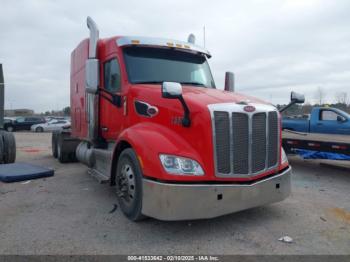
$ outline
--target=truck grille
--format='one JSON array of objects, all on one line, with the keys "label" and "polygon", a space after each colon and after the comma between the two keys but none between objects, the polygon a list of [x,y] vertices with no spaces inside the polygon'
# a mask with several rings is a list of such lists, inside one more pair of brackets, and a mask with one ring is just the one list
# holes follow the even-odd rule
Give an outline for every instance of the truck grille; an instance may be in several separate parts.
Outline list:
[{"label": "truck grille", "polygon": [[224,104],[219,104],[219,106],[213,105],[209,105],[213,121],[214,154],[216,171],[216,175],[226,177],[234,176],[234,177],[255,175],[263,172],[276,166],[278,162],[279,146],[279,132],[278,115],[274,108],[269,106],[264,106],[259,111],[259,106],[255,113],[248,113],[242,110],[242,105],[233,105],[225,108]]}]

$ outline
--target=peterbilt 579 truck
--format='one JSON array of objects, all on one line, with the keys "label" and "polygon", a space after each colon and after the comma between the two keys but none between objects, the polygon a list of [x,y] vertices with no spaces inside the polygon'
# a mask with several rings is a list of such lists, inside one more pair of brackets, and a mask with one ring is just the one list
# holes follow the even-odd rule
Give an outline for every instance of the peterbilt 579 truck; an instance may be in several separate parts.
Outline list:
[{"label": "peterbilt 579 truck", "polygon": [[187,41],[140,37],[118,36],[99,40],[99,31],[94,21],[89,16],[86,23],[90,31],[90,38],[84,40],[72,51],[71,58],[70,89],[71,95],[71,130],[53,133],[52,142],[53,153],[62,163],[77,159],[88,166],[90,174],[114,187],[121,210],[129,219],[136,221],[146,216],[164,220],[181,220],[211,218],[250,208],[283,200],[291,193],[291,168],[281,146],[281,116],[275,107],[258,99],[233,92],[233,74],[226,73],[225,90],[217,90],[207,61],[211,56],[207,50],[195,44],[195,39],[192,34]]}]

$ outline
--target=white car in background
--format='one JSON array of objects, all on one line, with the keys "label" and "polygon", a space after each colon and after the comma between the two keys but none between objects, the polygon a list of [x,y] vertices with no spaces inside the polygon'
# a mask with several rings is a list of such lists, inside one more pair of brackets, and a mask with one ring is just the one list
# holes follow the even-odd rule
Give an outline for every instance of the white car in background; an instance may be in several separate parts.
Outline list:
[{"label": "white car in background", "polygon": [[58,119],[54,119],[50,121],[45,123],[38,124],[31,126],[31,131],[36,132],[50,132],[58,130],[61,130],[65,128],[69,128],[71,124],[70,121],[66,120]]}]

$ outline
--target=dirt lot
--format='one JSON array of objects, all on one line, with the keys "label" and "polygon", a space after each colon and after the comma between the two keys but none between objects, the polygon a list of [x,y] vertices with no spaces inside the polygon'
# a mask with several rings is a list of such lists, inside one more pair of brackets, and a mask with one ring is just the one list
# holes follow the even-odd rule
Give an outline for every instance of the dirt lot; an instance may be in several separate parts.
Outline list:
[{"label": "dirt lot", "polygon": [[[28,162],[54,168],[55,176],[50,178],[35,180],[25,183],[0,184],[0,254],[183,254],[350,254],[350,171],[322,166],[315,162],[308,162],[293,157],[290,162],[294,167],[292,196],[280,203],[253,209],[211,220],[176,222],[165,222],[149,219],[139,223],[130,222],[121,213],[119,209],[113,212],[116,200],[113,188],[99,184],[86,173],[86,168],[78,163],[61,165],[51,157],[50,134],[16,133],[17,145],[17,162]],[[277,239],[287,235],[294,239],[293,243],[282,243]]]}]

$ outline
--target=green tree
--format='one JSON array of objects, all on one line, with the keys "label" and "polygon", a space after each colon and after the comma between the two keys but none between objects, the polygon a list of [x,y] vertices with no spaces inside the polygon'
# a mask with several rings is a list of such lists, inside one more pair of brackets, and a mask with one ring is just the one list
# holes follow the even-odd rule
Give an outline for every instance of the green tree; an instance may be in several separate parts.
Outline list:
[{"label": "green tree", "polygon": [[70,114],[70,107],[68,106],[64,108],[62,109],[64,110],[62,110],[65,116],[69,116]]}]

